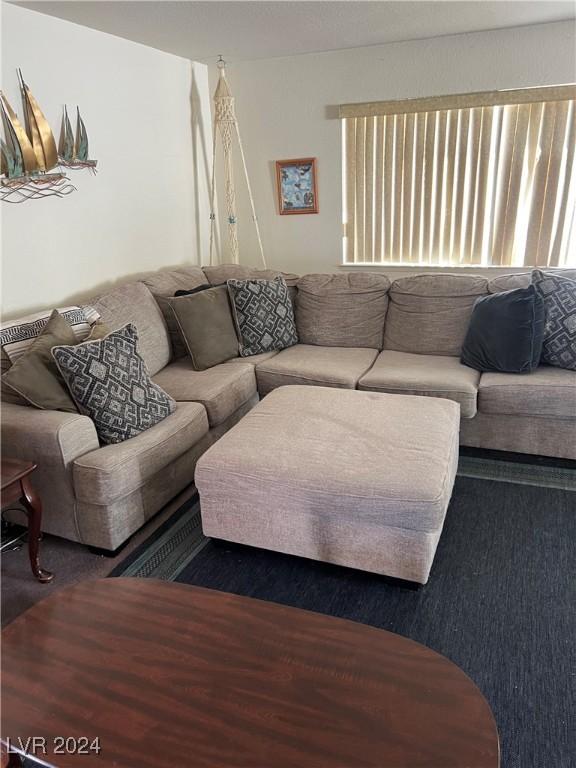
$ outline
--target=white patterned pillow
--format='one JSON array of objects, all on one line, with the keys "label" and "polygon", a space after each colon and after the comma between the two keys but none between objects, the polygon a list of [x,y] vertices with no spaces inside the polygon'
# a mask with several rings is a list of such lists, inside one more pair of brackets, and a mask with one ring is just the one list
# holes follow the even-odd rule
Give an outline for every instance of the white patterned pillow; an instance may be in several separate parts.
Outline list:
[{"label": "white patterned pillow", "polygon": [[158,423],[172,413],[176,407],[175,401],[161,388],[150,380],[144,361],[137,351],[138,334],[134,324],[128,324],[122,328],[109,334],[101,340],[83,342],[74,346],[56,346],[52,348],[52,355],[80,412],[93,419],[100,441],[105,444],[119,443],[137,435]]},{"label": "white patterned pillow", "polygon": [[539,270],[534,270],[532,274],[532,282],[544,302],[546,316],[545,321],[543,346],[541,361],[550,365],[576,371],[576,281],[568,278],[550,273],[545,273]]},{"label": "white patterned pillow", "polygon": [[[0,330],[0,346],[12,364],[29,349],[34,341],[42,332],[46,326],[53,310],[49,310],[30,315],[18,320],[8,322],[3,324]],[[91,328],[101,316],[92,306],[68,306],[57,310],[71,326],[77,341],[82,341],[90,335]]]}]

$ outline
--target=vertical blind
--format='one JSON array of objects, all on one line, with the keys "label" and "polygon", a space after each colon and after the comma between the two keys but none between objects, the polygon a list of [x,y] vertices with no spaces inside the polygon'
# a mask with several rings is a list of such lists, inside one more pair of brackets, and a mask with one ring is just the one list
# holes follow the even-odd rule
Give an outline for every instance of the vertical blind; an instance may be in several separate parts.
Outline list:
[{"label": "vertical blind", "polygon": [[468,94],[463,96],[342,106],[344,165],[344,263],[358,263],[535,266],[563,266],[576,263],[576,87],[564,86],[485,94]]}]

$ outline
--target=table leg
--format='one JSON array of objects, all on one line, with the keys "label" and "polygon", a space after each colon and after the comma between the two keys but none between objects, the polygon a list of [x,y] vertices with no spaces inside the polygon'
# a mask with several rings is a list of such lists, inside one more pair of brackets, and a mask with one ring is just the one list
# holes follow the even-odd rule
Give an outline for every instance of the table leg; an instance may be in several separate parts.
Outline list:
[{"label": "table leg", "polygon": [[41,500],[28,478],[24,476],[21,480],[22,497],[21,501],[29,518],[28,535],[29,558],[33,574],[41,583],[47,583],[52,581],[55,576],[51,573],[40,568],[39,557],[39,544],[41,533],[42,507]]}]

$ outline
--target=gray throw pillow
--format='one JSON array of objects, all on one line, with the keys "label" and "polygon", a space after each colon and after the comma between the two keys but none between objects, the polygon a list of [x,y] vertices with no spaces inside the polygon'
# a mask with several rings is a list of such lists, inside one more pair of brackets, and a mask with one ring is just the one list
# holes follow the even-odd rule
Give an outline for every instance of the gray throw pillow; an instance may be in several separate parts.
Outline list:
[{"label": "gray throw pillow", "polygon": [[89,341],[73,346],[57,346],[52,349],[52,355],[80,411],[92,419],[101,442],[105,444],[118,443],[137,435],[161,421],[175,410],[175,401],[163,390],[151,381],[144,362],[137,350],[138,333],[134,325],[129,324],[98,341]]},{"label": "gray throw pillow", "polygon": [[[46,325],[30,346],[14,363],[2,377],[2,386],[3,398],[7,393],[12,396],[5,399],[9,402],[15,402],[22,405],[29,405],[41,409],[75,413],[79,412],[51,354],[52,347],[59,345],[75,345],[80,343],[71,324],[55,309]],[[109,330],[103,323],[97,322],[92,328],[88,340],[92,341],[108,334]]]},{"label": "gray throw pillow", "polygon": [[231,279],[227,281],[235,323],[240,341],[240,356],[246,357],[274,350],[280,350],[298,343],[298,339],[292,303],[285,280],[280,276],[271,281],[263,280],[239,280]]},{"label": "gray throw pillow", "polygon": [[544,302],[546,317],[545,321],[543,346],[541,361],[550,365],[571,370],[576,370],[576,281],[555,274],[534,270],[532,274],[532,282]]},{"label": "gray throw pillow", "polygon": [[238,356],[238,339],[236,333],[226,286],[219,286],[176,297],[166,300],[172,312],[182,340],[191,359],[193,368],[202,371]]}]

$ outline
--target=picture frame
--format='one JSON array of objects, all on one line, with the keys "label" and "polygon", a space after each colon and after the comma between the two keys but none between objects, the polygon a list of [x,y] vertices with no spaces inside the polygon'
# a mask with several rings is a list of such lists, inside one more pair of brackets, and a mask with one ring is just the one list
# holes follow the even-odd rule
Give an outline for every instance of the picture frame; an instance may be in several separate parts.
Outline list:
[{"label": "picture frame", "polygon": [[316,158],[311,157],[276,161],[276,168],[278,203],[278,210],[280,215],[315,214],[319,213],[318,204]]}]

